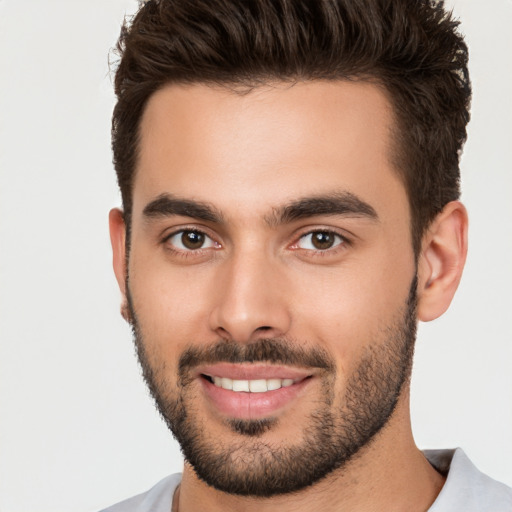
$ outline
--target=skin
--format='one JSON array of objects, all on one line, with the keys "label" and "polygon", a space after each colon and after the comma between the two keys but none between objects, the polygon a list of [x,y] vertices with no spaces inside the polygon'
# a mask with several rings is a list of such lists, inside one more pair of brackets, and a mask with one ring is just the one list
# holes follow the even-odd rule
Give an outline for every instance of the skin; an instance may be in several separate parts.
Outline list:
[{"label": "skin", "polygon": [[[126,274],[128,270],[131,296],[151,362],[165,369],[170,385],[176,384],[178,358],[185,348],[227,339],[246,344],[261,338],[283,337],[326,350],[334,356],[337,374],[333,407],[343,403],[345,385],[366,347],[386,342],[381,329],[399,318],[416,270],[410,232],[410,214],[405,187],[390,163],[392,110],[384,92],[375,85],[355,82],[318,82],[263,86],[245,95],[204,85],[168,86],[151,96],[142,120],[140,154],[134,185],[130,256],[126,269],[125,228],[121,210],[111,210],[110,223],[116,276],[126,305]],[[416,447],[411,433],[408,383],[386,427],[345,466],[298,493],[263,499],[238,497],[217,491],[198,479],[191,467],[185,464],[183,479],[174,504],[181,511],[278,510],[427,511],[445,482]],[[418,320],[429,321],[446,311],[459,282],[467,248],[467,214],[460,202],[452,202],[439,214],[425,234],[418,262]],[[357,214],[317,215],[284,222],[269,222],[281,208],[303,198],[349,192],[371,207],[376,217]],[[277,412],[278,425],[263,434],[265,441],[281,445],[301,436],[303,422],[314,406],[319,390],[315,380],[305,391]],[[222,217],[222,223],[181,215],[145,216],[144,208],[162,194],[210,204]],[[198,385],[193,403],[199,416],[208,426],[207,436],[228,443],[237,436],[223,423],[223,415],[212,406]],[[169,239],[169,235],[185,228],[201,229],[213,241],[198,252],[179,247],[180,236]],[[334,247],[321,251],[312,248],[308,235],[313,229],[339,234]]]}]

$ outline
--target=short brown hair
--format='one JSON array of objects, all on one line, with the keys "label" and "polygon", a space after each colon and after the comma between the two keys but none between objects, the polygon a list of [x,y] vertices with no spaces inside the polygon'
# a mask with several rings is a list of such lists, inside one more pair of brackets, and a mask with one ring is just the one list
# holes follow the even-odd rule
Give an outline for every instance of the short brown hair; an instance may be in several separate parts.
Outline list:
[{"label": "short brown hair", "polygon": [[127,227],[130,223],[133,181],[137,163],[140,120],[149,97],[168,83],[201,83],[249,88],[273,81],[340,80],[371,80],[384,87],[394,108],[395,118],[393,161],[407,189],[412,217],[411,228],[415,253],[419,252],[422,235],[432,220],[448,202],[460,196],[459,154],[466,137],[471,89],[467,68],[468,50],[458,30],[458,22],[445,10],[443,1],[422,0],[151,0],[144,4],[130,22],[125,21],[117,46],[121,58],[115,76],[115,90],[118,100],[113,113],[112,128],[113,157],[123,201]]}]

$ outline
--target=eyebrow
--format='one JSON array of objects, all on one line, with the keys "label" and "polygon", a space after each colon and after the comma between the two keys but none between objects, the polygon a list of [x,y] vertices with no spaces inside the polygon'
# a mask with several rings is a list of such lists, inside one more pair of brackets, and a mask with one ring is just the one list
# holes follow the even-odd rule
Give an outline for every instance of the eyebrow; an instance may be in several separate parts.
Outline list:
[{"label": "eyebrow", "polygon": [[[305,218],[323,215],[342,215],[354,217],[364,217],[374,220],[378,220],[378,215],[373,207],[350,192],[340,192],[331,194],[300,198],[282,207],[274,208],[271,214],[265,218],[267,224],[273,227]],[[221,224],[225,222],[222,213],[213,206],[205,202],[175,197],[169,194],[162,194],[147,204],[143,211],[143,216],[148,219],[154,219],[172,216],[183,216],[214,223]]]},{"label": "eyebrow", "polygon": [[362,217],[377,221],[379,218],[377,212],[373,207],[350,192],[339,192],[330,194],[301,198],[281,208],[276,208],[273,212],[267,219],[268,224],[274,226],[288,223],[305,218],[323,215],[340,215],[354,217]]},{"label": "eyebrow", "polygon": [[162,194],[147,204],[143,211],[143,216],[148,219],[154,219],[178,215],[214,223],[223,223],[223,216],[218,210],[208,203],[180,198],[167,194]]}]

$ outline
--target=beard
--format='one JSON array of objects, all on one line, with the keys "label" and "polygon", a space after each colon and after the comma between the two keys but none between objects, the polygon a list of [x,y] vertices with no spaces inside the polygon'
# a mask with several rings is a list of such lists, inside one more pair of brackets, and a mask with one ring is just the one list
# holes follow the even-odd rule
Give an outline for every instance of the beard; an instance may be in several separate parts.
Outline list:
[{"label": "beard", "polygon": [[[246,344],[223,340],[209,346],[189,347],[179,357],[177,381],[166,369],[165,362],[147,351],[147,345],[135,312],[127,283],[128,305],[136,349],[144,379],[162,417],[179,443],[184,456],[199,478],[216,489],[231,494],[246,496],[266,497],[298,491],[319,481],[359,455],[362,448],[369,446],[392,416],[402,392],[410,378],[416,333],[416,298],[417,278],[412,282],[407,300],[392,323],[380,329],[378,341],[367,345],[347,382],[339,404],[335,404],[336,378],[335,361],[331,354],[320,348],[304,348],[301,344],[285,339],[269,338]],[[285,435],[279,445],[265,439],[265,433],[277,428],[279,420],[273,417],[253,420],[230,419],[224,422],[231,433],[224,438],[209,435],[208,421],[201,418],[194,401],[196,397],[192,369],[202,364],[219,362],[238,363],[262,362],[320,369],[321,383],[321,395],[315,402],[315,407],[304,420],[301,438],[295,444]]]}]

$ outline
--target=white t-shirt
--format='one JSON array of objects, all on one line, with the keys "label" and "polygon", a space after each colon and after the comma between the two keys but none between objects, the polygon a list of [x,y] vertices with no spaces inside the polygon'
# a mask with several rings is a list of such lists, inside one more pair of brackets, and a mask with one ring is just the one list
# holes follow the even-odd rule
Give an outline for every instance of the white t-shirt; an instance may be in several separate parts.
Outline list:
[{"label": "white t-shirt", "polygon": [[[512,488],[494,480],[480,472],[471,462],[461,448],[453,450],[426,450],[424,454],[431,464],[440,472],[447,475],[447,479],[440,493],[428,512],[512,512]],[[170,512],[174,492],[181,479],[181,474],[174,474],[163,479],[148,491],[103,510],[102,512]]]}]

